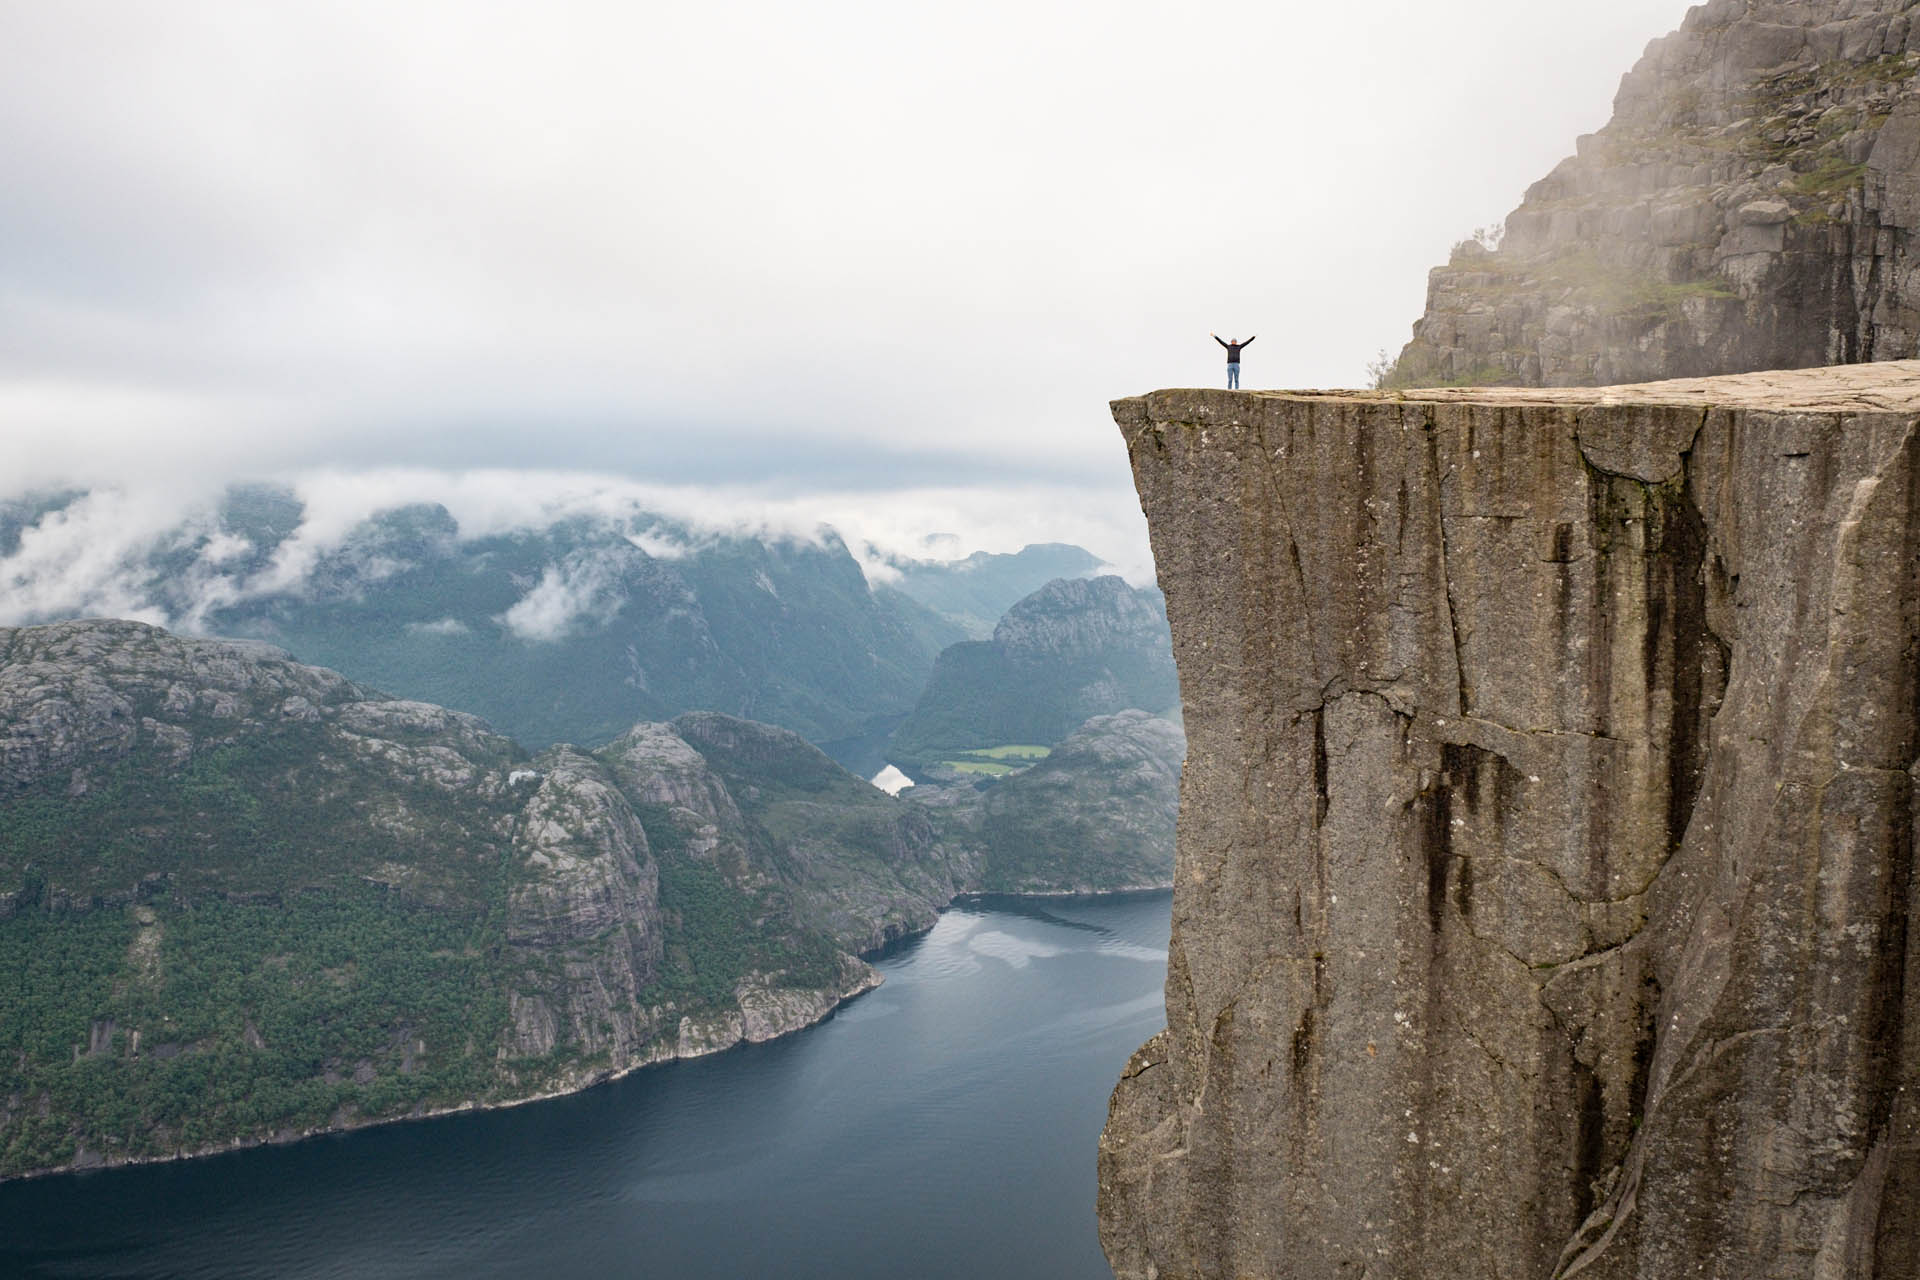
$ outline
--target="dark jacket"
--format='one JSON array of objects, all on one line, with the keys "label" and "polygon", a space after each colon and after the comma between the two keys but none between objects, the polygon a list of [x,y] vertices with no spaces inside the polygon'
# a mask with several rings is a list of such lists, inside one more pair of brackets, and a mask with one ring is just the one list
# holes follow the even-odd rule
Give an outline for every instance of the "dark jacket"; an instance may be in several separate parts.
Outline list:
[{"label": "dark jacket", "polygon": [[1245,342],[1229,343],[1220,339],[1216,335],[1212,335],[1218,343],[1226,349],[1227,353],[1226,362],[1236,364],[1240,362],[1240,353],[1243,347],[1252,343],[1256,339],[1250,336]]}]

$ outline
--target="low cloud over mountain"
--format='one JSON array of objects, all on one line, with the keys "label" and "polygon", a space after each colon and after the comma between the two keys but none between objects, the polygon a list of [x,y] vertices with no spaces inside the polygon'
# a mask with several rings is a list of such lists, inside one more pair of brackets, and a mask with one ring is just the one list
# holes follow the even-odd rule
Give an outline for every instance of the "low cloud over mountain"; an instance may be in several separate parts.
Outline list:
[{"label": "low cloud over mountain", "polygon": [[[370,520],[401,509],[440,509],[445,518],[416,536],[443,545],[578,522],[617,529],[624,540],[653,560],[673,561],[730,536],[819,544],[837,532],[872,583],[892,583],[917,562],[982,550],[1012,552],[1032,541],[1063,541],[1088,546],[1136,582],[1151,579],[1150,561],[1133,502],[1094,502],[1082,491],[1028,487],[988,492],[963,489],[770,497],[752,491],[652,485],[599,475],[537,472],[387,470],[362,473],[312,472],[268,484],[100,488],[0,494],[0,624],[20,625],[72,616],[121,616],[196,633],[210,630],[210,616],[241,603],[282,596],[318,598],[389,577],[410,565],[406,547],[366,536]],[[496,622],[523,639],[550,638],[617,606],[604,559],[585,555],[545,565]]]}]

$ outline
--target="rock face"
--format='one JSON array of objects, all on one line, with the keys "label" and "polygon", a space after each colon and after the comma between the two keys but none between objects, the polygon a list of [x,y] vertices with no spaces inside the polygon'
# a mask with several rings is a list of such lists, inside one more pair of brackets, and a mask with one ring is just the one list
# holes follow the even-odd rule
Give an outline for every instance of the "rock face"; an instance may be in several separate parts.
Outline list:
[{"label": "rock face", "polygon": [[[0,631],[0,964],[17,989],[0,1088],[0,1175],[58,1166],[151,1158],[451,1106],[493,1102],[583,1083],[661,1057],[659,978],[664,937],[655,864],[633,810],[602,763],[566,747],[533,758],[473,717],[372,692],[264,646],[188,640],[133,622],[78,622]],[[87,1074],[64,1054],[73,1019],[90,1020]],[[39,973],[39,954],[64,957]]]},{"label": "rock face", "polygon": [[674,733],[697,750],[745,817],[735,839],[752,880],[778,886],[786,901],[785,911],[853,953],[873,949],[930,926],[955,895],[973,886],[979,871],[979,855],[941,841],[920,804],[888,795],[844,770],[822,752],[788,730],[710,713],[691,713],[672,722]]},{"label": "rock face", "polygon": [[1101,1238],[1120,1277],[1875,1277],[1920,1275],[1920,943],[1913,872],[1920,721],[1920,361],[1627,388],[1332,396],[1175,391],[1117,402],[1168,602],[1190,743],[1182,793],[1166,1030],[1137,1053],[1115,1092],[1100,1155]]},{"label": "rock face", "polygon": [[644,831],[627,801],[599,761],[564,746],[543,757],[544,773],[519,819],[515,853],[530,874],[509,890],[505,940],[525,972],[547,971],[534,990],[519,989],[512,994],[509,1056],[534,1057],[550,1054],[558,1042],[617,1071],[643,1059],[658,1016],[644,997],[659,973],[663,944],[656,871]]},{"label": "rock face", "polygon": [[1716,0],[1691,9],[1679,31],[1653,43],[1619,88],[1613,119],[1527,194],[1494,252],[1469,239],[1431,276],[1426,310],[1387,385],[1465,384],[1584,385],[1913,357],[1920,349],[1920,275],[1915,271],[1913,236],[1920,223],[1920,28],[1908,0]]}]

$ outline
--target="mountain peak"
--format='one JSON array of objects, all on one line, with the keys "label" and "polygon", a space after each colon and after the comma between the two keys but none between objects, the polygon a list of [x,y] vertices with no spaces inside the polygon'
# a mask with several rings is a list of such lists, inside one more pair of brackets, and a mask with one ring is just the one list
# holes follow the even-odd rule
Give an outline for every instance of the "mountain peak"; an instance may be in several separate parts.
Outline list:
[{"label": "mountain peak", "polygon": [[1430,277],[1426,311],[1386,379],[1392,388],[1448,384],[1605,385],[1756,370],[1910,358],[1920,352],[1920,276],[1907,269],[1920,206],[1920,27],[1907,0],[1819,0],[1803,3],[1715,0],[1690,11],[1678,31],[1654,42],[1621,83],[1612,120],[1532,188],[1505,223],[1504,238],[1465,239]]}]

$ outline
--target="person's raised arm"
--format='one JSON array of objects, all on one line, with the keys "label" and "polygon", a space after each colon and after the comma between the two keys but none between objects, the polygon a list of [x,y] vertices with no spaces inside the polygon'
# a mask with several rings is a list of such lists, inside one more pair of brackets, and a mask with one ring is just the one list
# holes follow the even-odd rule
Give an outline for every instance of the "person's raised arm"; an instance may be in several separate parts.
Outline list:
[{"label": "person's raised arm", "polygon": [[1223,340],[1219,338],[1217,334],[1210,334],[1210,336],[1223,347],[1228,347],[1229,345]]},{"label": "person's raised arm", "polygon": [[1249,345],[1256,339],[1251,336],[1240,344],[1243,348],[1245,345]]}]

